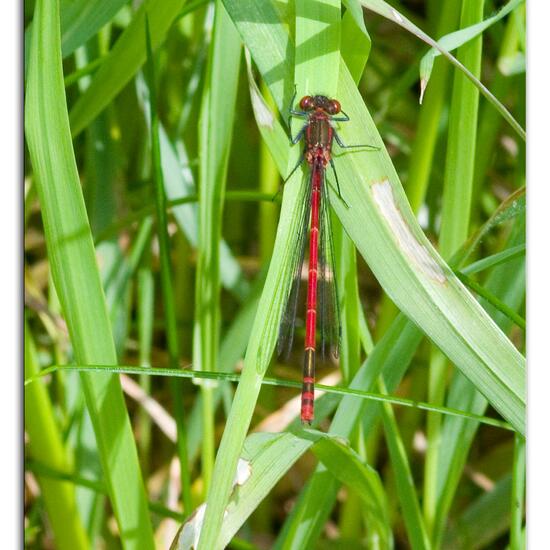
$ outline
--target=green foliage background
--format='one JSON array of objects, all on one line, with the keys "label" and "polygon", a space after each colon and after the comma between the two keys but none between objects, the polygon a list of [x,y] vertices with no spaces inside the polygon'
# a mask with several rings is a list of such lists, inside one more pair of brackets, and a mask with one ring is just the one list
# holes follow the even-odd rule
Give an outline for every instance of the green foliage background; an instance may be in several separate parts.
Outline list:
[{"label": "green foliage background", "polygon": [[[38,0],[25,3],[25,473],[25,541],[27,548],[297,548],[523,548],[525,471],[525,130],[525,3],[482,1],[289,0],[281,2],[150,0],[135,4],[119,0]],[[291,358],[283,363],[273,353],[290,279],[291,261],[307,179],[299,169],[279,193],[280,183],[295,165],[301,150],[288,144],[287,111],[296,85],[298,95],[321,93],[338,98],[351,120],[337,128],[345,143],[370,143],[376,151],[333,151],[345,204],[337,198],[329,174],[338,285],[343,325],[340,366],[320,364],[315,425],[305,430],[299,423],[300,326]]]}]

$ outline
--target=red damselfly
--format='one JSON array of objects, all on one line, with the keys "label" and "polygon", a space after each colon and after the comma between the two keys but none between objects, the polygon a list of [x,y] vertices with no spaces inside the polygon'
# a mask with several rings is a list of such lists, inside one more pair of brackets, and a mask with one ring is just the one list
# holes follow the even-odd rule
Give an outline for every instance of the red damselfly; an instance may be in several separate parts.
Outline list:
[{"label": "red damselfly", "polygon": [[332,238],[330,214],[330,201],[326,178],[326,169],[329,162],[333,171],[338,197],[348,206],[342,197],[332,155],[333,139],[342,148],[364,147],[374,149],[379,148],[367,145],[344,145],[333,126],[337,122],[346,122],[350,120],[336,99],[331,99],[323,95],[305,96],[299,102],[300,111],[293,109],[295,92],[289,112],[289,128],[293,117],[303,118],[305,122],[298,134],[290,139],[293,145],[304,139],[304,149],[301,158],[285,181],[289,179],[305,160],[309,166],[309,186],[304,186],[298,238],[292,261],[293,269],[293,280],[286,308],[282,318],[278,343],[278,354],[289,354],[292,343],[305,246],[309,226],[309,251],[304,343],[305,347],[301,404],[301,421],[310,425],[314,416],[314,388],[318,309],[320,320],[321,350],[324,358],[327,346],[336,359],[339,354],[341,328],[334,267],[334,248]]}]

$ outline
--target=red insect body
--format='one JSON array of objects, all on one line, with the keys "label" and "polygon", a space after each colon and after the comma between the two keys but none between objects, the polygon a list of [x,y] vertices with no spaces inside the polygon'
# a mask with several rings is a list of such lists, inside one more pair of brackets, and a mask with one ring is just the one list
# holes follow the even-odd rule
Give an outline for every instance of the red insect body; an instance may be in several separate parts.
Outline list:
[{"label": "red insect body", "polygon": [[[301,418],[303,423],[311,424],[314,416],[314,391],[317,321],[319,317],[323,356],[327,335],[335,357],[338,352],[340,326],[333,265],[334,256],[332,248],[330,225],[329,199],[325,175],[327,165],[332,162],[331,156],[333,139],[343,146],[332,126],[333,121],[345,121],[349,120],[346,114],[341,112],[340,102],[321,95],[303,97],[299,104],[301,111],[290,110],[291,115],[307,120],[298,135],[291,141],[296,144],[303,136],[304,144],[304,154],[302,160],[306,161],[310,168],[309,195],[304,197],[304,206],[301,216],[301,229],[294,258],[294,277],[285,312],[282,319],[279,337],[279,354],[283,350],[290,351],[301,270],[309,220],[309,256],[305,326],[305,332]],[[336,181],[339,197],[340,195],[338,181]],[[300,166],[299,162],[294,170]],[[320,307],[318,316],[318,302]]]},{"label": "red insect body", "polygon": [[[313,105],[315,98],[306,97],[300,102],[304,108],[315,107],[315,111],[310,114],[308,124],[305,131],[305,139],[306,145],[305,158],[310,166],[311,172],[310,184],[311,190],[311,210],[309,244],[309,259],[305,330],[305,352],[303,368],[303,381],[301,403],[301,419],[303,423],[312,424],[314,413],[315,355],[316,343],[317,299],[320,220],[322,193],[321,187],[325,181],[325,174],[326,166],[330,162],[333,133],[326,107]],[[327,108],[340,110],[339,104],[333,100]]]}]

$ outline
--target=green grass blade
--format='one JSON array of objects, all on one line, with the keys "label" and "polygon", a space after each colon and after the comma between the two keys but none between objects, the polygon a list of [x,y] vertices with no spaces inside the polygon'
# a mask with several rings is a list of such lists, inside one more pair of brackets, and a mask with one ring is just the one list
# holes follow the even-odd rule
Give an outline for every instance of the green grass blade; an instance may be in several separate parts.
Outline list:
[{"label": "green grass blade", "polygon": [[[448,63],[441,59],[436,61],[430,85],[426,90],[420,110],[416,133],[410,156],[410,169],[406,189],[413,212],[417,213],[424,202],[433,166],[433,161],[437,140],[440,133],[441,117],[446,101],[446,91],[451,69]],[[456,27],[460,10],[460,0],[448,0],[443,4],[437,29],[438,35],[447,32]]]},{"label": "green grass blade", "polygon": [[[171,368],[177,368],[179,364],[179,340],[177,328],[177,321],[171,271],[170,246],[166,208],[166,200],[161,156],[159,124],[157,109],[155,69],[152,48],[148,14],[146,14],[145,25],[147,60],[146,66],[150,102],[151,128],[151,149],[154,191],[157,223],[157,233],[159,245],[161,288],[162,292],[169,362]],[[176,379],[171,382],[171,388],[174,405],[174,414],[177,426],[177,447],[180,464],[184,510],[189,513],[192,508],[190,473],[188,467],[187,444],[187,431],[182,400],[181,381]]]},{"label": "green grass blade", "polygon": [[458,518],[446,534],[443,544],[443,548],[458,548],[472,550],[479,550],[490,547],[491,543],[497,544],[498,538],[504,534],[509,525],[509,508],[511,489],[511,482],[509,474],[497,482],[491,491],[483,494],[468,507]]},{"label": "green grass blade", "polygon": [[365,25],[362,10],[358,0],[349,0],[343,2],[347,9],[342,19],[341,28],[341,44],[340,46],[342,57],[356,82],[358,82],[363,72],[370,53],[371,45],[371,40]]},{"label": "green grass blade", "polygon": [[[352,207],[348,209],[338,201],[333,201],[333,205],[344,227],[390,297],[409,317],[413,319],[458,367],[462,369],[491,400],[494,406],[520,430],[524,430],[524,392],[523,359],[436,254],[418,226],[408,206],[393,165],[384,151],[346,154],[346,163],[336,160],[343,195]],[[346,68],[341,65],[341,70],[338,97],[352,121],[340,130],[343,140],[349,143],[369,143],[382,146],[378,133]],[[237,20],[237,25],[260,70],[271,74],[270,65],[279,66],[287,61],[288,56],[278,59],[275,45],[265,60],[258,58],[264,53],[265,43],[260,50],[255,48],[259,38],[266,40],[263,33],[254,34],[254,28]],[[274,82],[271,91],[279,106],[283,110],[281,81]],[[284,203],[280,227],[288,224],[295,214],[285,212]],[[228,10],[233,17],[244,17],[237,8]],[[266,294],[275,292],[276,285],[266,287]],[[293,188],[290,180],[286,189]],[[259,13],[254,21],[261,20]],[[267,11],[263,17],[272,16]]]},{"label": "green grass blade", "polygon": [[[472,86],[460,71],[455,71],[450,114],[446,162],[445,169],[442,215],[440,238],[440,251],[445,258],[449,258],[467,238],[471,212],[471,204],[476,143],[479,96],[478,90]],[[480,37],[460,48],[457,57],[475,76],[479,76],[481,68],[482,41]],[[461,25],[466,25],[481,19],[483,11],[483,0],[468,0],[462,4]]]},{"label": "green grass blade", "polygon": [[[30,156],[36,179],[53,278],[67,324],[77,362],[116,364],[116,356],[103,291],[101,287],[88,220],[85,209],[71,141],[62,74],[58,5],[39,1],[36,7],[26,95],[26,135]],[[101,376],[81,374],[87,404],[92,420],[113,509],[118,522],[122,540],[126,548],[153,548],[153,535],[133,436],[118,379],[113,376]]]},{"label": "green grass blade", "polygon": [[525,439],[520,436],[516,436],[514,446],[514,455],[511,496],[511,515],[510,538],[510,547],[518,550],[524,547],[522,528],[524,511],[524,507],[526,456],[526,444]]},{"label": "green grass blade", "polygon": [[[246,472],[241,481],[233,482],[232,494],[217,542],[217,547],[225,547],[265,496],[288,469],[309,449],[315,454],[334,476],[339,478],[359,494],[372,522],[372,528],[379,538],[382,548],[390,548],[392,540],[384,491],[377,473],[362,461],[358,455],[343,441],[314,430],[299,430],[294,433],[264,433],[252,434],[246,439],[240,459],[240,468]],[[189,548],[183,544],[185,524],[174,542],[173,548]]]},{"label": "green grass blade", "polygon": [[[441,449],[437,471],[437,512],[434,529],[436,541],[440,541],[443,534],[453,497],[459,483],[472,441],[477,429],[476,423],[465,423],[458,419],[445,419],[441,437]],[[490,275],[485,286],[510,307],[517,310],[523,304],[525,289],[525,260],[517,259],[509,265],[496,267]],[[487,401],[467,379],[457,373],[451,382],[447,405],[482,415],[487,406]],[[510,327],[510,320],[486,304],[485,306],[502,329],[507,332]],[[510,246],[524,242],[524,221],[516,225],[515,234],[511,236]]]},{"label": "green grass blade", "polygon": [[[233,127],[239,70],[241,45],[239,37],[221,2],[217,0],[211,47],[207,67],[207,74],[204,86],[199,124],[199,231],[197,269],[195,292],[195,318],[193,363],[196,370],[216,371],[218,367],[221,311],[220,313],[220,247],[222,231],[223,207],[228,163]],[[203,404],[202,472],[205,494],[209,490],[214,460],[214,412],[212,398],[213,388],[207,383],[201,385]]]},{"label": "green grass blade", "polygon": [[[208,496],[204,524],[199,543],[199,550],[213,548],[222,522],[223,512],[230,493],[230,483],[235,471],[240,450],[243,443],[268,363],[276,341],[282,311],[289,290],[292,250],[288,245],[297,234],[300,203],[295,199],[299,190],[296,186],[286,185],[281,217],[284,221],[279,226],[272,260],[263,293],[259,303],[255,326],[249,341],[242,377],[238,387],[217,456],[212,479],[212,488]],[[334,62],[334,46],[339,44],[340,7],[329,3],[324,8],[310,2],[297,4],[296,22],[298,36],[307,42],[298,42],[298,58],[302,61],[296,65],[295,80],[301,91],[313,93],[320,90],[318,80],[321,76],[314,73],[311,67],[328,69],[323,84],[325,93],[330,93],[332,85],[336,83],[337,72],[329,67],[326,57]],[[295,163],[295,157],[289,159],[289,170]],[[229,2],[224,4],[232,17]],[[319,14],[319,8],[324,20],[315,19]],[[247,13],[245,17],[248,21],[251,14]],[[299,178],[293,177],[294,183]]]},{"label": "green grass blade", "polygon": [[[239,382],[241,378],[239,374],[216,371],[195,371],[174,369],[158,367],[143,367],[124,365],[87,365],[79,364],[77,365],[54,365],[44,369],[39,373],[26,379],[25,386],[33,383],[47,374],[61,370],[89,372],[101,372],[145,375],[206,380],[215,380],[231,382]],[[457,409],[441,406],[436,406],[425,402],[347,387],[339,386],[329,386],[322,384],[316,384],[316,388],[328,394],[338,395],[397,405],[459,417],[512,431],[513,427],[507,423],[494,418],[481,416]],[[263,385],[301,389],[301,382],[264,377],[261,383]],[[366,363],[364,364],[358,373],[359,379],[365,378]],[[358,385],[355,381],[353,385]]]},{"label": "green grass blade", "polygon": [[[453,255],[467,238],[471,219],[473,178],[476,140],[479,93],[459,70],[455,70],[450,111],[444,180],[439,247],[442,256],[447,259]],[[437,502],[436,492],[438,457],[440,450],[441,425],[442,419],[437,415],[428,415],[427,420],[427,432],[428,446],[424,468],[424,486],[423,505],[427,528],[431,537],[436,514]],[[434,349],[431,353],[428,386],[428,400],[437,405],[444,403],[448,367],[446,357],[438,350]],[[472,42],[461,47],[458,52],[457,57],[477,78],[480,74],[482,46],[482,40],[480,36]],[[481,20],[483,13],[483,0],[465,0],[462,4],[460,23],[463,27]]]},{"label": "green grass blade", "polygon": [[526,330],[526,320],[510,308],[503,302],[488,291],[481,285],[460,272],[456,272],[457,276],[463,283],[474,291],[480,297],[484,299],[511,320],[518,326],[524,330]]},{"label": "green grass blade", "polygon": [[[56,422],[53,407],[45,387],[41,382],[25,388],[25,430],[29,440],[29,454],[32,459],[40,462],[51,468],[66,472],[70,467],[69,459],[63,445],[62,436]],[[89,548],[89,543],[78,512],[73,485],[49,479],[39,475],[38,480],[56,545],[60,550],[81,549]],[[39,370],[37,354],[32,336],[25,322],[25,377],[34,376]]]},{"label": "green grass blade", "polygon": [[[429,549],[431,546],[418,502],[415,485],[406,451],[401,438],[394,413],[389,404],[382,404],[381,411],[386,439],[396,480],[397,492],[402,508],[403,517],[407,530],[409,542],[413,550],[424,549]],[[385,393],[385,386],[381,378],[379,382],[380,391]]]},{"label": "green grass blade", "polygon": [[[478,36],[491,26],[506,16],[526,1],[524,0],[511,0],[506,4],[494,15],[484,20],[460,29],[444,36],[437,41],[438,45],[443,49],[447,51],[451,51],[465,44]],[[426,84],[429,80],[433,66],[434,60],[440,53],[437,49],[431,48],[423,57],[420,64],[420,77]]]},{"label": "green grass blade", "polygon": [[337,437],[324,437],[317,441],[312,450],[327,470],[341,483],[346,485],[361,497],[362,503],[362,509],[366,516],[369,533],[369,537],[379,542],[381,548],[390,548],[394,545],[389,518],[385,492],[377,472],[364,462],[361,458],[352,448]]},{"label": "green grass blade", "polygon": [[470,275],[496,266],[518,258],[525,256],[526,248],[525,242],[523,243],[506,249],[500,252],[474,262],[461,270],[462,273],[466,275]]},{"label": "green grass blade", "polygon": [[[417,26],[383,0],[361,0],[361,4],[365,7],[383,16],[401,26],[437,50],[462,72],[479,90],[503,117],[519,136],[525,141],[526,137],[526,132],[501,102],[459,61],[446,50],[440,47],[439,44],[425,33]],[[424,81],[421,85],[421,99],[426,86]]]},{"label": "green grass blade", "polygon": [[145,15],[149,14],[151,33],[152,46],[154,50],[163,39],[171,24],[183,5],[183,0],[146,0],[135,13],[131,23],[119,38],[96,74],[86,92],[80,97],[71,110],[70,115],[70,124],[73,137],[78,135],[114,98],[138,71],[146,59],[146,50],[143,38],[143,30],[145,26]]},{"label": "green grass blade", "polygon": [[340,59],[340,0],[325,0],[321,2],[313,2],[309,0],[296,0],[295,4],[296,16],[296,36],[295,69],[294,75],[297,88],[297,98],[307,95],[322,93],[330,97],[335,97]]},{"label": "green grass blade", "polygon": [[61,40],[63,57],[67,57],[94,35],[115,16],[118,11],[127,3],[126,0],[61,0]]}]

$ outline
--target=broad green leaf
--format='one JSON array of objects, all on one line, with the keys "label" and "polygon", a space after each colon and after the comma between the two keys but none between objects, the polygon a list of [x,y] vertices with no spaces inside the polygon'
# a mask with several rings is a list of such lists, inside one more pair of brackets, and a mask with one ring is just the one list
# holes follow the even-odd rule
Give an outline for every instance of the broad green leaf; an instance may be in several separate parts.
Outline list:
[{"label": "broad green leaf", "polygon": [[[71,140],[63,80],[60,39],[58,2],[51,3],[40,0],[36,6],[26,94],[26,137],[40,201],[52,275],[67,324],[76,360],[80,362],[116,364],[116,355],[104,296],[99,277],[89,224],[85,208]],[[90,374],[81,374],[87,405],[90,411],[109,495],[125,548],[153,548],[153,535],[133,436],[118,378],[114,376],[97,376]]]},{"label": "broad green leaf", "polygon": [[365,27],[363,17],[362,10],[357,0],[353,0],[344,3],[349,7],[342,18],[341,42],[340,49],[342,57],[356,82],[360,80],[370,53],[371,45],[371,39]]},{"label": "broad green leaf", "polygon": [[[339,130],[347,143],[367,143],[382,147],[379,153],[368,152],[345,155],[347,162],[337,162],[343,195],[350,208],[334,199],[332,204],[344,227],[386,291],[398,305],[490,399],[495,407],[520,431],[524,430],[525,399],[524,360],[439,257],[421,231],[409,208],[395,170],[351,77],[344,65],[340,64],[339,91],[337,96],[352,121]],[[206,512],[204,536],[213,537],[221,521],[223,509],[229,494],[229,484],[257,397],[261,382],[276,340],[279,322],[288,289],[291,250],[297,233],[299,173],[286,184],[277,237],[273,257],[250,340],[242,376],[221,444],[214,471],[212,492]],[[292,96],[292,56],[288,54],[289,42],[281,25],[272,25],[278,14],[269,2],[253,9],[254,13],[242,9],[242,5],[226,0],[225,5],[266,82],[279,109],[284,112],[283,88],[286,76],[288,98]],[[205,538],[200,544],[213,545],[213,538]]]},{"label": "broad green leaf", "polygon": [[[299,430],[295,433],[284,433],[276,434],[264,433],[252,434],[246,439],[239,463],[239,471],[244,472],[240,480],[238,472],[233,478],[233,488],[216,546],[222,548],[228,544],[246,520],[286,471],[309,449],[315,454],[331,473],[359,494],[372,521],[372,529],[377,533],[382,548],[390,548],[392,539],[384,491],[377,473],[360,459],[358,455],[346,443],[341,440],[313,430]],[[188,538],[184,538],[189,525],[193,523],[194,517],[180,531],[171,548],[182,550],[189,548]]]}]

